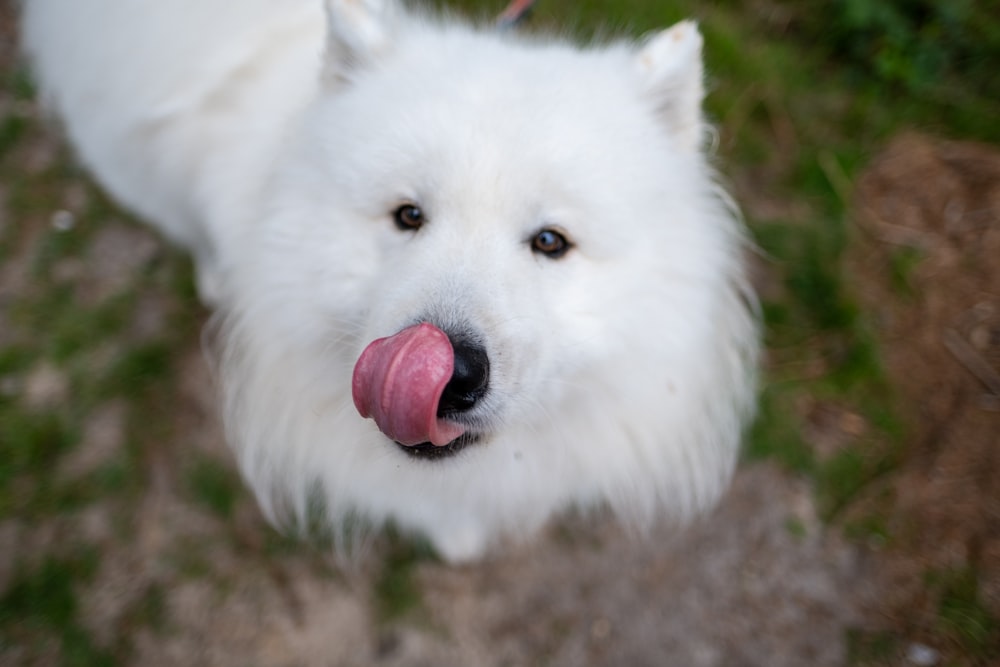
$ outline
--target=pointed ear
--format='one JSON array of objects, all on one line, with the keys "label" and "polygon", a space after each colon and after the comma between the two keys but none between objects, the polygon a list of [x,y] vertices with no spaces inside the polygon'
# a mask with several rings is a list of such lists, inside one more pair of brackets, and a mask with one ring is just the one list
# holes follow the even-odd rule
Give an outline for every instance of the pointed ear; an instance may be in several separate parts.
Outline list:
[{"label": "pointed ear", "polygon": [[694,21],[684,21],[651,36],[639,50],[636,60],[646,88],[646,94],[652,97],[668,130],[675,135],[685,149],[696,151],[701,147],[703,128],[701,105],[704,96],[702,54],[702,38]]},{"label": "pointed ear", "polygon": [[324,67],[325,78],[333,84],[351,80],[353,72],[368,65],[389,47],[394,29],[396,6],[394,0],[325,0],[327,23],[327,44]]}]

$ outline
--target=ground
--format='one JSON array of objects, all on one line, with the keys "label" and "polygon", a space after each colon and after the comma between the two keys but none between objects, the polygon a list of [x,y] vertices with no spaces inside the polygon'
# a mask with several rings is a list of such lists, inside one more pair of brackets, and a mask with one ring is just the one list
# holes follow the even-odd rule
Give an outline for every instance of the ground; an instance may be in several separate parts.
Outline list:
[{"label": "ground", "polygon": [[53,125],[47,124],[16,56],[10,8],[0,4],[0,385],[0,663],[16,665],[683,665],[687,666],[986,665],[1000,662],[1000,206],[1000,153],[990,146],[905,132],[872,149],[858,169],[846,171],[823,151],[817,161],[844,209],[842,253],[829,255],[825,229],[810,228],[811,203],[772,186],[805,133],[775,110],[784,103],[766,88],[747,86],[723,124],[722,149],[762,110],[773,149],[760,165],[735,163],[725,171],[762,250],[752,258],[769,330],[761,413],[731,491],[717,510],[684,531],[662,525],[643,538],[625,534],[603,515],[563,517],[534,543],[494,554],[483,563],[458,567],[441,564],[418,543],[388,534],[350,561],[335,561],[322,546],[281,536],[266,525],[237,476],[220,430],[212,384],[198,335],[208,316],[195,300],[188,261],[107,200],[72,160]]},{"label": "ground", "polygon": [[[984,610],[996,619],[1000,607],[1000,331],[1000,151],[973,143],[947,142],[909,133],[897,138],[862,174],[858,183],[857,239],[852,257],[855,283],[882,345],[884,365],[900,393],[909,428],[902,465],[884,480],[874,485],[852,510],[859,513],[886,506],[899,544],[882,554],[880,572],[885,581],[883,606],[897,615],[896,623],[925,634],[935,615],[921,574],[936,571],[946,580],[931,586],[961,587],[963,578],[978,577]],[[983,641],[997,641],[995,621],[985,621]]]}]

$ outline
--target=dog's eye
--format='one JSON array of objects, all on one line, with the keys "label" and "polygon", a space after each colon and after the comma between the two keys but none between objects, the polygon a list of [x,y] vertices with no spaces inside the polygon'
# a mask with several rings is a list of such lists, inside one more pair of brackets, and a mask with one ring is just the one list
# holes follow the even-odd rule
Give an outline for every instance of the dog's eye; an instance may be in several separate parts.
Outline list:
[{"label": "dog's eye", "polygon": [[425,223],[425,217],[421,208],[412,204],[405,204],[398,207],[393,213],[393,218],[396,225],[400,230],[407,231],[413,231],[418,229]]},{"label": "dog's eye", "polygon": [[532,250],[553,259],[557,259],[563,256],[572,247],[570,243],[562,233],[552,229],[543,229],[537,233],[531,241]]}]

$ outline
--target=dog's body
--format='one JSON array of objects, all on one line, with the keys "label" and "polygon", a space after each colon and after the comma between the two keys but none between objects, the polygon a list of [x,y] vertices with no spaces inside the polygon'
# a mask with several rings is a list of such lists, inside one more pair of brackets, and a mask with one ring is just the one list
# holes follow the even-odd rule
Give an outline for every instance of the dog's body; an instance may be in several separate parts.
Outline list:
[{"label": "dog's body", "polygon": [[228,432],[245,475],[271,517],[304,519],[314,498],[321,500],[334,526],[355,517],[423,532],[451,560],[476,557],[502,536],[528,535],[561,507],[606,503],[632,523],[642,524],[661,514],[684,518],[715,501],[733,470],[741,430],[751,411],[758,337],[743,273],[741,228],[716,188],[702,150],[700,37],[692,24],[682,23],[638,46],[619,42],[589,50],[412,15],[383,0],[326,0],[281,0],[158,0],[26,0],[24,34],[45,94],[62,119],[83,160],[115,196],[195,254],[202,297],[220,309],[220,374]]}]

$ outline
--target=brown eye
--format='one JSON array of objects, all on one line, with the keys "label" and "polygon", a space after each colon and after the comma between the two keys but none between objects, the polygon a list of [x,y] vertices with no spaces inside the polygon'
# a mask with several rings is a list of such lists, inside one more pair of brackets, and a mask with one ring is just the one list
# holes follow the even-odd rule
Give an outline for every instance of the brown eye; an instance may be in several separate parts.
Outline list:
[{"label": "brown eye", "polygon": [[396,225],[400,230],[407,231],[413,231],[418,229],[425,223],[425,217],[421,208],[412,204],[404,204],[397,208],[393,213],[393,218]]},{"label": "brown eye", "polygon": [[552,259],[557,259],[563,256],[572,246],[562,233],[551,229],[543,229],[537,233],[530,243],[533,251],[544,255]]}]

